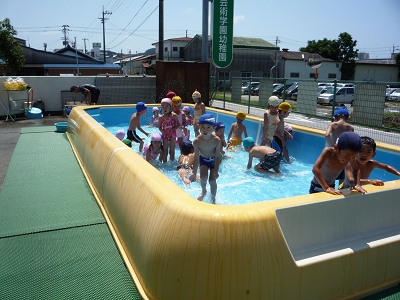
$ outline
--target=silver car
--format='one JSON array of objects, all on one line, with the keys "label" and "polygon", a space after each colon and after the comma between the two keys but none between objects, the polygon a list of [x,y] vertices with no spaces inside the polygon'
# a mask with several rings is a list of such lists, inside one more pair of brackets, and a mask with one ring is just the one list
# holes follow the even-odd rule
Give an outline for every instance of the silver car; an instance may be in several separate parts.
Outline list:
[{"label": "silver car", "polygon": [[[352,107],[354,103],[355,88],[353,87],[338,87],[336,90],[335,104],[351,104]],[[328,88],[326,92],[319,95],[318,98],[318,104],[322,104],[333,105],[334,93],[334,88],[332,87]]]}]

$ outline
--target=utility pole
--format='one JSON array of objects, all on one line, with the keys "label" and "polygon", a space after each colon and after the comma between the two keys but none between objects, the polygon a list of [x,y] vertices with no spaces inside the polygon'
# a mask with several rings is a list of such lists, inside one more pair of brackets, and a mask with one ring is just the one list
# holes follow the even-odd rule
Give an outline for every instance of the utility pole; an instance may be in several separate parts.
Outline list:
[{"label": "utility pole", "polygon": [[75,76],[79,76],[79,66],[78,55],[77,50],[76,37],[73,39],[75,40],[74,45],[75,43],[75,49],[76,59],[77,71],[77,75]]},{"label": "utility pole", "polygon": [[89,41],[89,39],[85,38],[81,39],[84,41],[84,53],[87,54],[86,45],[86,41],[90,42]]},{"label": "utility pole", "polygon": [[69,29],[66,29],[70,26],[68,25],[62,25],[63,29],[62,30],[64,37],[64,39],[63,44],[65,48],[68,44],[67,31],[68,33]]},{"label": "utility pole", "polygon": [[113,12],[104,11],[104,7],[103,5],[102,18],[100,18],[103,25],[103,60],[104,64],[106,62],[105,39],[105,20],[108,20],[108,18],[105,18],[105,15],[111,15],[112,13]]},{"label": "utility pole", "polygon": [[158,59],[162,61],[164,60],[164,0],[159,0],[159,46],[159,55]]}]

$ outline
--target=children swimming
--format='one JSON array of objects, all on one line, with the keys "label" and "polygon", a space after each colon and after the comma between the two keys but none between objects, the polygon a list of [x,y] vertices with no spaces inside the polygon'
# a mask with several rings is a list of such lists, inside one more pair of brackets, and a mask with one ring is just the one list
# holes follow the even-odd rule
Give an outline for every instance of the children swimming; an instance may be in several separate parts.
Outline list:
[{"label": "children swimming", "polygon": [[163,155],[162,136],[158,133],[153,133],[151,136],[151,141],[144,146],[143,152],[143,156],[146,160],[148,162],[155,161],[158,157],[160,162],[162,161]]},{"label": "children swimming", "polygon": [[[194,150],[193,143],[189,140],[183,142],[183,144],[181,148],[181,154],[178,160],[178,164],[177,168],[179,175],[183,181],[186,185],[188,185],[192,182],[188,179],[193,173],[194,154]],[[196,175],[196,179],[200,179],[198,175]]]},{"label": "children swimming", "polygon": [[154,127],[159,127],[159,108],[157,107],[153,107],[152,111],[153,113],[150,125]]}]

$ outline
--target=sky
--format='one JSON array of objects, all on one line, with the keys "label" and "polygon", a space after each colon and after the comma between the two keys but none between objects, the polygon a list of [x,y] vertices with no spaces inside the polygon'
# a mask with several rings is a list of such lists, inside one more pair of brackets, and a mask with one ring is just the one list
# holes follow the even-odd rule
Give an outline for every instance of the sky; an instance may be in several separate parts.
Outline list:
[{"label": "sky", "polygon": [[[267,0],[236,0],[234,4],[234,36],[261,38],[281,48],[287,48],[292,51],[298,51],[300,47],[306,47],[309,40],[337,39],[340,33],[347,32],[357,41],[356,49],[370,54],[370,58],[389,58],[394,48],[396,53],[400,52],[400,0],[302,0],[271,1]],[[72,43],[76,38],[78,49],[91,49],[94,42],[99,42],[103,46],[103,27],[101,20],[104,6],[106,49],[120,53],[140,53],[154,47],[152,44],[158,42],[159,12],[159,0],[71,0],[67,1],[43,0],[0,0],[0,20],[10,19],[11,24],[18,33],[17,37],[26,40],[27,46],[44,51],[44,43],[47,43],[47,51],[63,48],[63,25],[67,25],[67,36]],[[164,40],[186,36],[193,37],[197,34],[202,34],[202,0],[164,0]]]}]

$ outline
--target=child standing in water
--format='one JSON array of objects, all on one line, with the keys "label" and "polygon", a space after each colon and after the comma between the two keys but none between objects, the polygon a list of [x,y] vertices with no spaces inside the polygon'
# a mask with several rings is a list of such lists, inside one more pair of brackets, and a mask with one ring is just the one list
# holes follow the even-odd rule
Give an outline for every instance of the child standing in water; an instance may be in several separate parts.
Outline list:
[{"label": "child standing in water", "polygon": [[220,163],[221,141],[217,136],[212,133],[215,129],[215,119],[213,115],[209,114],[204,114],[198,119],[200,132],[193,142],[195,154],[195,160],[193,166],[193,172],[190,176],[190,181],[194,182],[196,179],[196,174],[200,165],[200,180],[202,191],[197,199],[202,201],[207,192],[206,188],[207,178],[209,182],[211,191],[211,200],[214,205],[216,200],[217,186],[216,180],[219,176],[218,172]]},{"label": "child standing in water", "polygon": [[221,158],[225,155],[225,151],[222,149],[225,147],[227,147],[227,144],[225,140],[225,136],[224,134],[225,130],[225,126],[223,122],[217,122],[216,125],[215,131],[215,135],[220,138],[221,142]]},{"label": "child standing in water", "polygon": [[204,103],[203,103],[201,99],[201,95],[196,89],[195,91],[192,95],[193,101],[195,102],[194,109],[193,124],[196,138],[199,134],[199,124],[198,122],[200,117],[206,112]]},{"label": "child standing in water", "polygon": [[137,112],[133,114],[130,120],[130,121],[127,133],[127,139],[128,139],[135,142],[140,144],[139,148],[139,152],[142,152],[143,147],[144,143],[142,139],[137,135],[136,130],[137,129],[147,136],[150,134],[146,132],[141,128],[140,123],[140,117],[146,114],[146,110],[147,108],[146,104],[142,102],[138,102],[136,105],[136,110]]},{"label": "child standing in water", "polygon": [[187,127],[193,125],[192,123],[193,117],[190,113],[190,108],[188,106],[184,106],[182,109],[183,113],[184,111],[186,122],[186,126],[183,130],[184,132],[184,141],[186,140],[190,140],[190,131]]},{"label": "child standing in water", "polygon": [[270,147],[272,146],[272,144],[271,140],[273,137],[275,130],[275,121],[278,117],[278,107],[281,102],[281,100],[276,96],[271,96],[268,101],[269,107],[269,109],[264,113],[263,134],[260,145],[262,146],[266,145]]},{"label": "child standing in water", "polygon": [[183,143],[184,137],[184,131],[186,124],[186,116],[181,109],[182,99],[178,96],[176,96],[172,98],[173,111],[176,114],[180,124],[180,127],[177,128],[175,132],[175,136],[177,139],[178,144],[181,149]]},{"label": "child standing in water", "polygon": [[180,127],[179,121],[176,115],[172,110],[172,102],[170,98],[165,98],[161,100],[161,104],[164,114],[160,116],[159,121],[159,129],[162,134],[163,144],[164,148],[162,161],[165,163],[167,161],[168,151],[170,156],[170,160],[173,161],[175,158],[175,139],[173,136],[173,132]]},{"label": "child standing in water", "polygon": [[[192,142],[189,140],[183,142],[183,144],[181,148],[181,154],[178,160],[178,164],[177,168],[179,175],[185,184],[189,185],[191,182],[188,176],[192,175],[193,174],[194,152],[194,148]],[[199,179],[198,175],[196,175],[196,179]]]},{"label": "child standing in water", "polygon": [[151,142],[146,144],[144,147],[143,152],[143,157],[147,160],[145,161],[149,162],[156,160],[159,156],[159,160],[162,161],[162,155],[163,151],[162,142],[162,138],[160,134],[158,133],[153,133],[151,136]]},{"label": "child standing in water", "polygon": [[334,115],[334,122],[330,123],[328,126],[325,134],[326,144],[327,147],[331,147],[335,144],[337,139],[341,133],[348,131],[350,132],[354,132],[354,127],[348,123],[349,117],[349,113],[348,109],[344,106],[340,106],[340,107],[335,108]]},{"label": "child standing in water", "polygon": [[159,108],[154,106],[152,110],[153,114],[151,122],[151,126],[156,127],[158,128],[159,126]]},{"label": "child standing in water", "polygon": [[245,112],[239,111],[236,116],[236,122],[234,122],[231,126],[228,136],[228,140],[227,144],[228,150],[232,150],[235,146],[241,145],[242,141],[242,133],[246,139],[248,136],[246,128],[243,122],[245,120],[246,116]]}]

